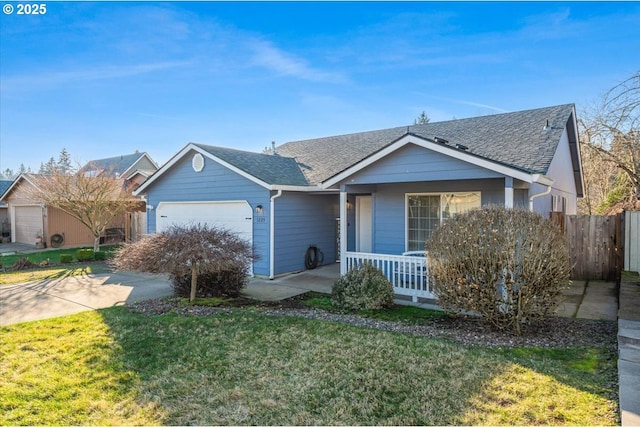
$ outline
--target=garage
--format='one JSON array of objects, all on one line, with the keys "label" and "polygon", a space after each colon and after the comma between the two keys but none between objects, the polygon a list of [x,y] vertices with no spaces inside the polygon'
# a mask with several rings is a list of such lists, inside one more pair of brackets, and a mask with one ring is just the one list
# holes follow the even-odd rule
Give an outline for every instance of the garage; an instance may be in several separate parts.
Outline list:
[{"label": "garage", "polygon": [[13,206],[14,212],[15,236],[14,241],[20,243],[31,244],[35,244],[37,235],[43,233],[43,222],[42,207],[38,205],[31,205],[27,206]]},{"label": "garage", "polygon": [[156,214],[156,232],[162,232],[172,225],[206,224],[210,226],[222,227],[237,233],[251,244],[253,241],[253,232],[252,209],[247,201],[209,201],[205,202],[160,202],[157,207]]}]

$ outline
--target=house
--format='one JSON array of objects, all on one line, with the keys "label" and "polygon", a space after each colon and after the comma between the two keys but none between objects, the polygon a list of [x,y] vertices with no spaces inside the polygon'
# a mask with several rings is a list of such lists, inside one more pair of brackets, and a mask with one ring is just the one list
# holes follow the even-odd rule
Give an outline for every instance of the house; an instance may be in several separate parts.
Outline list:
[{"label": "house", "polygon": [[[8,211],[8,206],[6,202],[0,201],[0,238],[1,236],[0,242],[7,241],[10,239],[10,225]],[[0,180],[0,194],[3,194],[11,185],[13,181],[9,180]]]},{"label": "house", "polygon": [[145,152],[141,153],[137,151],[135,153],[90,161],[80,169],[87,174],[97,175],[104,173],[108,173],[116,177],[123,177],[128,185],[132,185],[135,190],[138,187],[159,168],[153,159]]},{"label": "house", "polygon": [[[447,218],[469,209],[491,204],[528,208],[546,215],[555,209],[573,215],[583,191],[575,107],[570,104],[517,112],[400,127],[286,143],[276,147],[269,153],[256,153],[189,142],[134,193],[146,196],[148,213],[148,232],[158,232],[175,223],[203,222],[223,226],[241,233],[252,243],[258,259],[253,264],[253,274],[271,277],[304,269],[307,250],[313,244],[324,253],[324,263],[340,261],[342,274],[355,263],[369,260],[386,269],[389,276],[411,258],[401,255],[408,251],[421,251],[432,230]],[[419,289],[395,290],[414,296],[430,296],[424,282]]]},{"label": "house", "polygon": [[[6,203],[8,207],[8,215],[11,226],[11,242],[35,244],[39,236],[45,245],[56,244],[70,246],[93,245],[94,239],[88,228],[75,218],[63,211],[46,205],[38,200],[32,200],[25,194],[28,186],[38,187],[39,175],[25,173],[16,178],[0,195],[0,202]],[[136,189],[158,167],[148,154],[137,152],[133,154],[91,161],[81,168],[86,173],[96,175],[102,173],[109,173],[123,179],[123,185],[134,185]],[[125,215],[115,220],[102,241],[106,242],[130,237],[132,225],[138,225],[135,216]],[[54,242],[50,241],[53,235],[59,235],[54,238]],[[60,242],[59,236],[63,236],[63,242]]]}]

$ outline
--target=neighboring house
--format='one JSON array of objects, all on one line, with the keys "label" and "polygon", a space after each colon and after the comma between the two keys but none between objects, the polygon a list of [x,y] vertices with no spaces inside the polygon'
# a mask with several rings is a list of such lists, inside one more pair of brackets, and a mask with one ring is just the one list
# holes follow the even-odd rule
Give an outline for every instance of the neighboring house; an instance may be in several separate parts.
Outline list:
[{"label": "neighboring house", "polygon": [[117,177],[122,177],[125,181],[125,185],[131,185],[133,189],[137,188],[150,176],[158,169],[158,166],[146,152],[141,153],[136,151],[135,153],[126,155],[112,157],[103,159],[93,160],[84,165],[81,170],[88,174],[97,175],[105,172]]},{"label": "neighboring house", "polygon": [[[64,246],[93,245],[94,239],[89,229],[76,219],[61,210],[50,207],[39,201],[29,199],[25,194],[25,186],[38,186],[39,174],[22,174],[6,189],[0,195],[0,202],[7,202],[9,220],[11,224],[11,241],[35,245],[37,237],[41,236],[44,243],[50,245],[52,235],[58,234],[64,237]],[[132,186],[136,188],[152,173],[158,168],[154,161],[145,153],[137,153],[130,155],[120,156],[88,162],[82,169],[91,174],[109,173],[123,179],[123,186]],[[135,215],[126,214],[114,220],[104,237],[103,242],[115,241],[131,236],[131,229],[139,224]],[[146,220],[144,212],[140,215]]]},{"label": "neighboring house", "polygon": [[[582,175],[574,105],[561,105],[541,109],[409,126],[287,143],[274,148],[270,154],[261,154],[194,143],[190,143],[177,153],[134,193],[147,196],[148,232],[158,232],[175,223],[203,222],[220,225],[239,232],[252,242],[257,259],[253,265],[253,274],[269,277],[304,270],[307,248],[315,244],[324,254],[324,263],[340,260],[343,274],[351,264],[368,260],[387,264],[388,276],[405,258],[401,254],[408,251],[421,251],[432,230],[448,217],[472,208],[493,204],[528,208],[548,216],[552,210],[562,210],[569,214],[576,214],[577,197],[582,197]],[[431,296],[428,291],[409,291],[412,296]]]},{"label": "neighboring house", "polygon": [[[10,224],[8,212],[8,206],[6,202],[0,201],[0,242],[4,241],[1,238],[11,236],[5,236],[6,233],[10,233]],[[10,187],[13,182],[12,180],[0,180],[0,196]]]}]

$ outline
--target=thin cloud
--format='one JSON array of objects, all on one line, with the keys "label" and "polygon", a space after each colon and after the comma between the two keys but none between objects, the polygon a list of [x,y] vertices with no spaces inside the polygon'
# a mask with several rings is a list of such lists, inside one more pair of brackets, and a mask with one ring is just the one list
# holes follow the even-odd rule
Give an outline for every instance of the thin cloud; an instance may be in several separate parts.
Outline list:
[{"label": "thin cloud", "polygon": [[72,83],[84,81],[111,80],[144,74],[172,68],[182,67],[190,65],[191,61],[178,61],[176,62],[165,62],[116,66],[111,65],[66,71],[60,71],[43,74],[22,75],[14,77],[9,77],[3,78],[2,86],[2,90],[15,90],[54,89]]},{"label": "thin cloud", "polygon": [[346,80],[341,74],[325,71],[311,67],[306,61],[282,50],[277,48],[271,43],[265,40],[253,40],[249,40],[247,44],[252,52],[252,62],[254,65],[266,68],[280,75],[294,77],[303,80],[318,82],[323,82],[340,83]]}]

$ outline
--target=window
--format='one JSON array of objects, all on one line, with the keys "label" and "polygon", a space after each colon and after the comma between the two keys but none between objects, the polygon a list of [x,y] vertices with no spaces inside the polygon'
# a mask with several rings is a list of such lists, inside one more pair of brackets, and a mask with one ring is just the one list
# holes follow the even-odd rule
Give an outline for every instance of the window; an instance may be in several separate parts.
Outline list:
[{"label": "window", "polygon": [[481,194],[477,192],[462,193],[426,194],[406,194],[406,228],[407,232],[406,239],[406,251],[419,250],[423,250],[426,241],[434,230],[440,225],[443,220],[450,218],[458,214],[481,206]]}]

